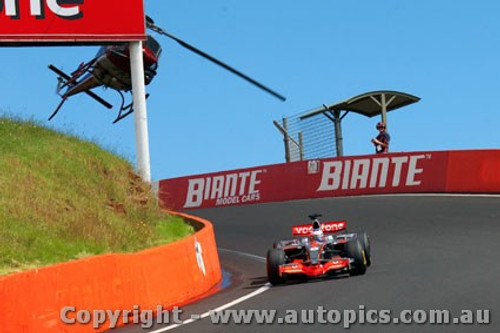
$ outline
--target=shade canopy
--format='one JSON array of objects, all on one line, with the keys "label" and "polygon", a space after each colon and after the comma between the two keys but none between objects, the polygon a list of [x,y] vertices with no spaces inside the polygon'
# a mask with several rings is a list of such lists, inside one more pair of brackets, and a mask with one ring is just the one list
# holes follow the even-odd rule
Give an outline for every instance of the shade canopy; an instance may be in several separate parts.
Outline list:
[{"label": "shade canopy", "polygon": [[372,117],[383,114],[414,103],[418,102],[420,98],[406,93],[395,91],[377,91],[369,92],[353,97],[341,102],[329,105],[325,105],[322,107],[311,111],[299,117],[303,119],[314,116],[327,110],[334,111],[351,111],[368,117]]},{"label": "shade canopy", "polygon": [[[334,123],[335,127],[335,138],[336,142],[337,156],[343,156],[343,143],[341,122],[346,115],[350,112],[354,112],[371,118],[380,114],[382,122],[387,128],[387,112],[418,102],[421,98],[405,93],[396,91],[384,90],[364,93],[341,102],[329,105],[323,104],[323,106],[308,112],[298,118],[302,120],[319,115],[324,115]],[[342,116],[342,110],[344,113]]]}]

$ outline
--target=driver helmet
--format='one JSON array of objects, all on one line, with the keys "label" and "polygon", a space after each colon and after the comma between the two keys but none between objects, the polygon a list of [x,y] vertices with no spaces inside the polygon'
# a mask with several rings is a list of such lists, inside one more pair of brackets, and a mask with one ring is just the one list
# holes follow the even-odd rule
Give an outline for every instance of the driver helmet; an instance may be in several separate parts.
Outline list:
[{"label": "driver helmet", "polygon": [[386,128],[385,124],[382,122],[378,122],[376,126],[377,129],[383,128],[384,129]]},{"label": "driver helmet", "polygon": [[313,229],[311,234],[313,239],[316,241],[324,241],[324,235],[320,224],[318,221],[314,221],[312,225],[312,227]]}]

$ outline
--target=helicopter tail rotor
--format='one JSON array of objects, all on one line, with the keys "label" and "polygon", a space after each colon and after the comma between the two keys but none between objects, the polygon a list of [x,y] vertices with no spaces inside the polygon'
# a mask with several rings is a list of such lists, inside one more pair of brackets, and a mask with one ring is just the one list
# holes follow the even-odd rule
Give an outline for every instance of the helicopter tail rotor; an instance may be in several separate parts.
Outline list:
[{"label": "helicopter tail rotor", "polygon": [[62,90],[65,85],[65,81],[66,82],[62,77],[58,76],[57,79],[56,94],[60,95],[61,90]]}]

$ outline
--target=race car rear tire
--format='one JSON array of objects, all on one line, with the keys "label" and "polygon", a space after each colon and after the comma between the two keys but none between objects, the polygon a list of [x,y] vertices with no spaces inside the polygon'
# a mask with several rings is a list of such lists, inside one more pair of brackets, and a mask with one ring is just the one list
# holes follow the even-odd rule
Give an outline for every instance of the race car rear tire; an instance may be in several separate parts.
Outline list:
[{"label": "race car rear tire", "polygon": [[358,237],[364,250],[365,254],[366,261],[366,265],[368,268],[371,264],[371,249],[370,240],[366,232],[362,232],[358,234]]},{"label": "race car rear tire", "polygon": [[350,274],[353,275],[361,275],[365,274],[367,267],[367,262],[365,252],[361,243],[359,239],[356,239],[345,244],[345,252],[347,257],[354,259],[354,261],[351,265]]},{"label": "race car rear tire", "polygon": [[277,248],[273,248],[268,250],[266,259],[267,273],[268,279],[271,284],[276,285],[284,283],[285,281],[284,277],[281,276],[279,272],[279,266],[285,263],[285,252],[281,249]]}]

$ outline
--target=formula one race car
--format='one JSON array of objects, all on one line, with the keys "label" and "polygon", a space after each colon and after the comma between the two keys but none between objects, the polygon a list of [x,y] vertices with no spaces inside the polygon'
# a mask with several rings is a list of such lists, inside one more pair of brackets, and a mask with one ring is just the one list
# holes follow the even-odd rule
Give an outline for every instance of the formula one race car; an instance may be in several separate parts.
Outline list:
[{"label": "formula one race car", "polygon": [[296,278],[301,279],[324,277],[345,273],[352,275],[363,275],[371,264],[370,242],[366,232],[356,233],[348,233],[346,229],[347,221],[335,221],[319,223],[320,214],[308,215],[312,223],[292,227],[292,234],[294,238],[290,240],[282,240],[274,243],[272,248],[267,252],[267,274],[269,282],[274,285],[283,283],[288,279]]}]

